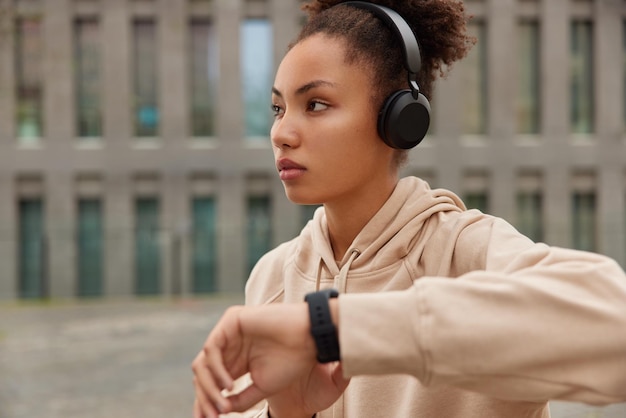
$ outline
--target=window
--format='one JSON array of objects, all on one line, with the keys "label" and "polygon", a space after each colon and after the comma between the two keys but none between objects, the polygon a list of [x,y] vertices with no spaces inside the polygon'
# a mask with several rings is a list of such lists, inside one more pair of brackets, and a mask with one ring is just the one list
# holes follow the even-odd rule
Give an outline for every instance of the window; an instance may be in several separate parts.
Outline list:
[{"label": "window", "polygon": [[543,223],[542,196],[539,191],[524,191],[517,194],[517,229],[523,234],[534,241],[537,242],[543,241]]},{"label": "window", "polygon": [[272,118],[270,107],[271,88],[273,80],[273,54],[272,29],[270,21],[266,19],[246,19],[241,25],[241,39],[242,87],[245,116],[245,133],[247,137],[269,136]]},{"label": "window", "polygon": [[521,21],[518,26],[519,58],[518,75],[517,116],[517,129],[519,134],[539,134],[540,125],[540,75],[540,41],[539,24],[535,21]]},{"label": "window", "polygon": [[308,222],[308,221],[312,220],[315,212],[321,205],[302,205],[301,208],[301,224],[303,228]]},{"label": "window", "polygon": [[75,72],[76,94],[77,136],[82,137],[102,137],[101,85],[100,60],[100,33],[98,19],[78,19],[75,23]]},{"label": "window", "polygon": [[463,62],[460,63],[463,69],[463,132],[466,134],[481,135],[486,133],[487,125],[487,70],[486,25],[482,22],[470,23],[468,29],[471,35],[477,37],[477,42]]},{"label": "window", "polygon": [[191,119],[191,132],[193,137],[206,137],[215,135],[215,108],[219,68],[218,61],[218,45],[214,26],[207,20],[192,20],[190,24],[190,73]]},{"label": "window", "polygon": [[596,224],[595,220],[596,208],[596,197],[594,191],[576,191],[573,196],[573,247],[580,250],[592,251],[596,251]]},{"label": "window", "polygon": [[248,198],[247,211],[247,217],[248,221],[247,228],[247,238],[248,248],[247,252],[248,268],[248,272],[250,272],[258,260],[267,252],[271,249],[271,217],[270,198],[267,196],[254,196]]},{"label": "window", "polygon": [[19,261],[18,265],[19,271],[19,294],[21,298],[31,299],[32,298],[41,298],[47,295],[44,287],[45,259],[44,231],[43,218],[43,204],[41,199],[36,198],[19,200]]},{"label": "window", "polygon": [[594,129],[594,98],[593,75],[593,42],[592,23],[588,21],[574,21],[571,25],[571,70],[570,89],[571,93],[570,106],[570,114],[571,128],[573,133],[582,134],[592,133]]},{"label": "window", "polygon": [[158,104],[158,63],[157,54],[156,23],[149,19],[134,20],[133,31],[134,81],[134,132],[137,137],[154,137],[158,135],[159,120],[160,118]]},{"label": "window", "polygon": [[472,192],[466,194],[464,200],[465,205],[469,209],[477,209],[484,213],[488,213],[488,195],[484,192]]},{"label": "window", "polygon": [[43,135],[43,85],[42,62],[43,52],[41,19],[37,17],[24,17],[16,20],[16,72],[16,117],[17,135],[21,143],[36,143]]},{"label": "window", "polygon": [[484,213],[488,213],[489,205],[490,175],[489,172],[469,170],[463,174],[463,201],[468,209],[477,209]]},{"label": "window", "polygon": [[526,236],[536,242],[540,242],[544,240],[544,229],[543,192],[544,179],[541,172],[528,171],[520,173],[518,177],[516,207],[516,226],[519,231]]},{"label": "window", "polygon": [[209,197],[200,197],[193,199],[193,209],[192,255],[192,269],[193,293],[208,293],[216,290],[216,237],[215,202],[213,198]]},{"label": "window", "polygon": [[80,199],[78,203],[78,249],[77,253],[78,271],[78,295],[85,297],[101,296],[103,289],[103,226],[102,207],[101,200],[97,199]]},{"label": "window", "polygon": [[623,25],[623,40],[622,38],[623,46],[623,50],[622,54],[623,58],[623,116],[624,126],[626,129],[626,20],[624,20]]},{"label": "window", "polygon": [[154,198],[145,197],[137,199],[135,208],[136,218],[135,243],[135,288],[136,294],[143,295],[151,295],[160,293],[160,277],[161,269],[160,265],[159,232],[159,207],[158,200]]}]

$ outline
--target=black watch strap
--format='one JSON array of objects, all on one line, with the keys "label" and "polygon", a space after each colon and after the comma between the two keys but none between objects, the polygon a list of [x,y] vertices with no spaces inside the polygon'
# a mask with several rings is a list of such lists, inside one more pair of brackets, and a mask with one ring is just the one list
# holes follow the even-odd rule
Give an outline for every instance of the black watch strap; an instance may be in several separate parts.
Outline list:
[{"label": "black watch strap", "polygon": [[340,360],[340,352],[337,329],[332,321],[329,305],[329,299],[338,297],[339,293],[334,289],[327,289],[316,292],[308,293],[305,297],[305,301],[308,303],[311,327],[311,333],[317,349],[317,360],[321,363],[326,363]]}]

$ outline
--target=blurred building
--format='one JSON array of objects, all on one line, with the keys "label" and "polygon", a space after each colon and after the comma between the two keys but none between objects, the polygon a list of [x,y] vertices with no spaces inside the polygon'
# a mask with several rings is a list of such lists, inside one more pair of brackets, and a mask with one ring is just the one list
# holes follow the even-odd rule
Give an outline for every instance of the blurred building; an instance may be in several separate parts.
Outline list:
[{"label": "blurred building", "polygon": [[[303,19],[297,0],[0,0],[0,299],[240,292],[250,269],[261,253],[296,235],[315,209],[288,203],[275,171],[268,135],[271,122],[269,92],[276,67]],[[465,0],[478,43],[471,54],[440,83],[432,99],[434,123],[427,140],[414,151],[405,173],[421,176],[434,186],[453,189],[471,206],[504,217],[536,241],[606,253],[626,265],[626,2],[615,0]]]}]

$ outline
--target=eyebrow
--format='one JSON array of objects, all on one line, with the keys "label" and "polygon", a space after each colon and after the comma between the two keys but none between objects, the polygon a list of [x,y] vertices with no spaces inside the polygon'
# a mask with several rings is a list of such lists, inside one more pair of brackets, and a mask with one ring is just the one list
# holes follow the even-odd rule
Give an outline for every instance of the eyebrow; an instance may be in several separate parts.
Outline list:
[{"label": "eyebrow", "polygon": [[[315,88],[326,86],[329,87],[335,87],[336,84],[328,81],[322,80],[314,80],[298,88],[295,93],[297,95],[301,95]],[[275,87],[272,87],[272,93],[279,97],[283,97],[282,93]]]}]

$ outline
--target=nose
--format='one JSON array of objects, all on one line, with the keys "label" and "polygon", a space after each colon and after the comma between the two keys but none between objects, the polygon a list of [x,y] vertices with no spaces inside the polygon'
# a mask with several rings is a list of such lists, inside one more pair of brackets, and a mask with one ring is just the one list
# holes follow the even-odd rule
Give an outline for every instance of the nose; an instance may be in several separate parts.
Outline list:
[{"label": "nose", "polygon": [[300,144],[300,138],[297,120],[286,111],[281,117],[275,119],[270,132],[271,141],[273,146],[279,149],[290,148],[297,148]]}]

